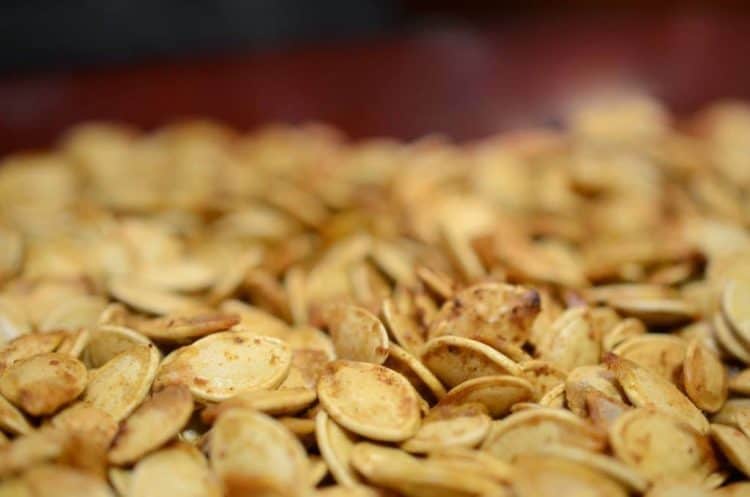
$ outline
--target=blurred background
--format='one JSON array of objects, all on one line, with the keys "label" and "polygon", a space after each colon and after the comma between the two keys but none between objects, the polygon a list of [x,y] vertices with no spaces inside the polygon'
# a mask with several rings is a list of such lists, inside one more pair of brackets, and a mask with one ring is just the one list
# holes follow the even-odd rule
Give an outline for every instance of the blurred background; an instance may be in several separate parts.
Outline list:
[{"label": "blurred background", "polygon": [[621,92],[645,92],[665,100],[676,113],[685,114],[716,98],[750,98],[750,72],[745,55],[750,52],[750,4],[744,1],[570,0],[491,1],[487,0],[193,0],[23,1],[11,0],[0,3],[0,152],[47,145],[67,126],[88,119],[123,120],[148,128],[182,117],[204,116],[223,120],[243,129],[271,121],[296,122],[318,120],[337,125],[352,136],[391,135],[409,139],[435,131],[463,140],[518,126],[554,125],[565,108],[590,95]]}]

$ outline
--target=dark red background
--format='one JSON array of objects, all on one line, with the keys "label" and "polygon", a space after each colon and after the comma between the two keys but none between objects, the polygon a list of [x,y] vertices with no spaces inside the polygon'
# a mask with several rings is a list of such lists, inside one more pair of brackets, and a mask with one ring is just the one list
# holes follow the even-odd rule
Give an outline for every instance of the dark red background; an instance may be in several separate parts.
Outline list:
[{"label": "dark red background", "polygon": [[148,128],[182,117],[200,116],[218,119],[245,130],[271,121],[297,122],[313,120],[334,124],[353,136],[390,135],[408,139],[435,131],[460,139],[482,136],[497,130],[551,122],[572,102],[583,95],[615,88],[645,91],[663,99],[679,114],[689,113],[716,98],[750,98],[750,17],[730,13],[672,14],[664,12],[650,14],[563,16],[521,20],[494,28],[430,30],[404,37],[237,56],[92,70],[81,70],[36,76],[8,77],[0,81],[0,152],[47,146],[68,126],[89,119],[119,120]]}]

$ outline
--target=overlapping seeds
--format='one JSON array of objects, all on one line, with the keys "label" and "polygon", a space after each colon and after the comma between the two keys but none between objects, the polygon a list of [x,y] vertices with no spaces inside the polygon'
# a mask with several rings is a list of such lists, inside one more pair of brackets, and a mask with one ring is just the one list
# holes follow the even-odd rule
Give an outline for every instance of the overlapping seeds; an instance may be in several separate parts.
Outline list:
[{"label": "overlapping seeds", "polygon": [[750,106],[723,102],[676,126],[659,103],[641,96],[575,108],[561,130],[532,129],[459,145],[437,136],[407,143],[388,140],[352,141],[324,126],[270,127],[246,135],[203,120],[174,124],[147,134],[113,124],[89,124],[71,130],[54,150],[6,156],[0,166],[0,496],[123,497],[558,497],[562,496],[737,497],[750,494],[750,340]]}]

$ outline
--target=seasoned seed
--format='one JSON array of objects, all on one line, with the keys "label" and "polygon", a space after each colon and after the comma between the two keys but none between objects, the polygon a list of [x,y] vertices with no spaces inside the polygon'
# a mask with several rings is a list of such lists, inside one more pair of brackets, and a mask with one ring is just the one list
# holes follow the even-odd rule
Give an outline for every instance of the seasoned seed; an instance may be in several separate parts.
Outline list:
[{"label": "seasoned seed", "polygon": [[87,384],[87,372],[85,366],[77,360],[58,353],[43,353],[16,362],[6,369],[0,378],[0,392],[7,399],[33,416],[46,415],[52,414],[64,405],[72,401],[82,393]]},{"label": "seasoned seed", "polygon": [[162,361],[153,386],[157,390],[173,384],[182,384],[188,386],[195,397],[202,400],[215,402],[225,400],[241,392],[276,387],[281,384],[288,374],[291,366],[291,351],[285,343],[278,339],[256,335],[251,332],[236,332],[229,331],[212,334],[174,351]]},{"label": "seasoned seed", "polygon": [[345,428],[364,437],[386,441],[402,441],[414,435],[418,430],[420,423],[420,414],[418,396],[411,384],[401,375],[385,367],[367,363],[339,360],[328,364],[318,384],[318,397],[324,409],[335,421]]}]

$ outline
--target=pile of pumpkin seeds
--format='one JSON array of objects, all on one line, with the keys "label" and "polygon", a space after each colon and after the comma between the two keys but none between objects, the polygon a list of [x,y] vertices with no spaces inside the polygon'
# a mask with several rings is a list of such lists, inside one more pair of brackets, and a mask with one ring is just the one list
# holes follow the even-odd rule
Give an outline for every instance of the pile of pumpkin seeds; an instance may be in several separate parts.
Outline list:
[{"label": "pile of pumpkin seeds", "polygon": [[737,497],[750,495],[750,109],[740,103],[718,103],[678,126],[656,101],[635,97],[586,105],[569,114],[564,130],[532,129],[459,145],[436,135],[408,143],[382,139],[353,142],[324,126],[271,127],[244,135],[207,121],[182,123],[144,134],[120,125],[92,124],[73,129],[53,151],[11,155],[0,166],[0,497],[181,497],[256,496],[555,497],[562,496]]}]

